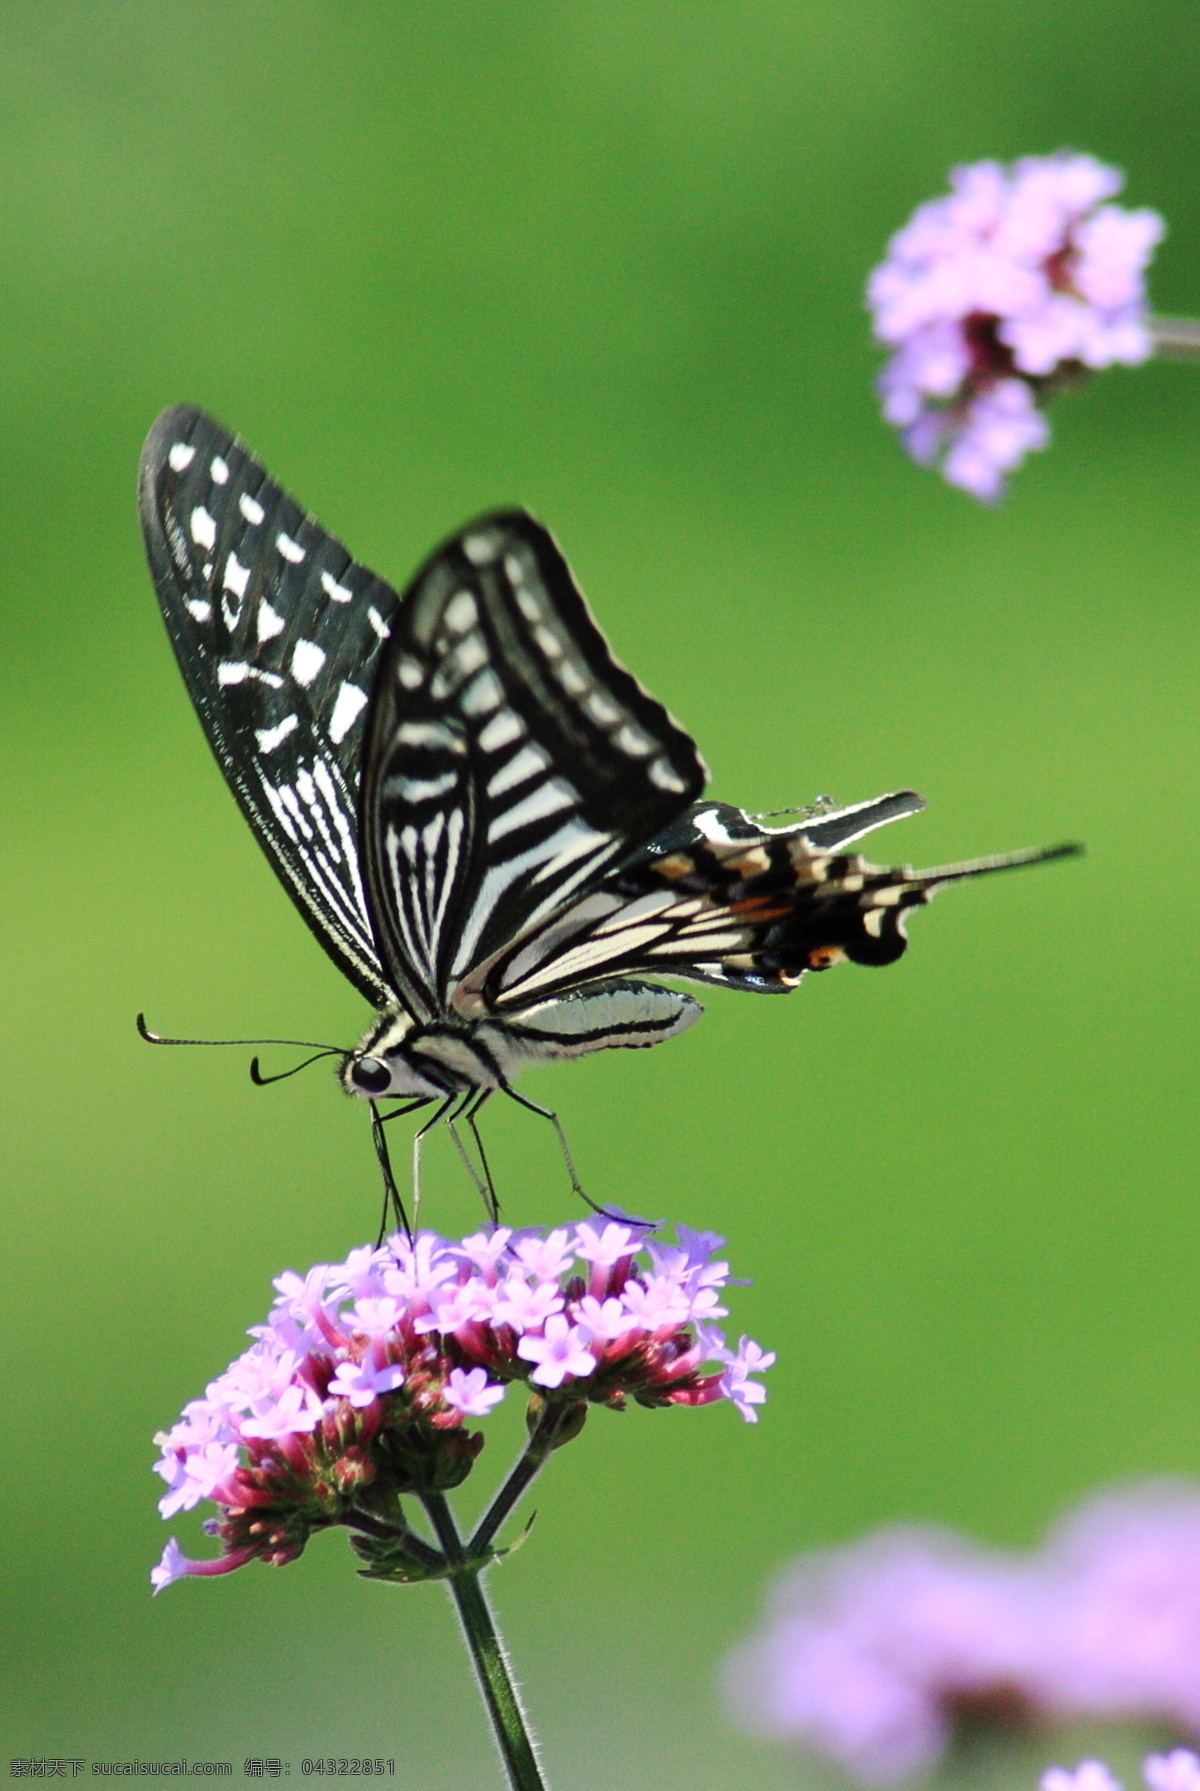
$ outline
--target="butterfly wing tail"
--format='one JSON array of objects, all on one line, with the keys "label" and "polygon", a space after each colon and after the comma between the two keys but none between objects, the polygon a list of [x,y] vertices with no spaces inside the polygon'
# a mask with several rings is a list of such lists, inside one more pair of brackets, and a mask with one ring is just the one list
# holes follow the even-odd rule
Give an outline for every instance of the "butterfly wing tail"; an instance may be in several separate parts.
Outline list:
[{"label": "butterfly wing tail", "polygon": [[1075,842],[988,856],[923,871],[909,869],[880,870],[867,866],[837,876],[836,861],[829,862],[826,886],[829,893],[796,913],[804,931],[822,934],[820,940],[805,950],[805,968],[823,969],[843,956],[854,962],[875,966],[894,962],[906,949],[905,917],[910,909],[927,904],[935,893],[946,884],[1081,854],[1085,848]]}]

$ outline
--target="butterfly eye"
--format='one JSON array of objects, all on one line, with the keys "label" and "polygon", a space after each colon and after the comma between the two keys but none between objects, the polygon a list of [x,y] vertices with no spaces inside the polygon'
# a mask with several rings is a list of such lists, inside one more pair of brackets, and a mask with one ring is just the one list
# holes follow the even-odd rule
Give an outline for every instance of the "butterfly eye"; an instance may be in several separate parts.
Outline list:
[{"label": "butterfly eye", "polygon": [[370,1057],[364,1057],[353,1062],[350,1069],[350,1075],[355,1087],[371,1095],[380,1095],[388,1090],[392,1079],[390,1070],[380,1060]]}]

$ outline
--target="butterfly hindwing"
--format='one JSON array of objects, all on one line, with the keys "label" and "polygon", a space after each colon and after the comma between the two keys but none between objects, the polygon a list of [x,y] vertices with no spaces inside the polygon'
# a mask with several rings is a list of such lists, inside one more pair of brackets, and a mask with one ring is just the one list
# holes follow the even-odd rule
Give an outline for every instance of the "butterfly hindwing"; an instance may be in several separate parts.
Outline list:
[{"label": "butterfly hindwing", "polygon": [[[893,962],[906,948],[902,915],[927,901],[935,883],[921,874],[872,866],[856,855],[832,853],[813,844],[811,819],[789,828],[764,829],[759,818],[724,804],[701,803],[685,814],[634,860],[617,868],[577,902],[494,957],[472,980],[482,1001],[498,1011],[517,1016],[529,1003],[557,999],[566,991],[594,980],[650,972],[758,992],[787,992],[806,971],[825,969],[844,956],[869,965]],[[921,806],[913,792],[901,792],[818,821],[830,837],[853,837]]]},{"label": "butterfly hindwing", "polygon": [[429,1007],[443,1010],[482,960],[562,907],[577,892],[638,851],[701,792],[706,775],[692,740],[613,658],[550,534],[522,510],[486,515],[443,546],[410,584],[376,682],[368,720],[363,810],[367,879],[387,960],[419,987]]},{"label": "butterfly hindwing", "polygon": [[396,592],[351,556],[275,484],[243,445],[200,411],[180,405],[159,417],[142,451],[139,492],[143,532],[162,611],[187,685],[216,756],[256,835],[307,922],[350,980],[377,1006],[393,996],[375,946],[359,853],[358,812],[364,723],[375,672],[400,603]]}]

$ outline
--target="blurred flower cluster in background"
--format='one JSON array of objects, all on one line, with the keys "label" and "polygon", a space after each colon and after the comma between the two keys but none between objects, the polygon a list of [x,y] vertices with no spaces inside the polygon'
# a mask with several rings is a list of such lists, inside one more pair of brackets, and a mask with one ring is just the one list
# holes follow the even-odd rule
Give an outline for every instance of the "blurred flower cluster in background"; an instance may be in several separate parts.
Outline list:
[{"label": "blurred flower cluster in background", "polygon": [[770,1594],[762,1624],[728,1659],[724,1682],[730,1711],[741,1725],[823,1754],[865,1784],[886,1784],[931,1768],[961,1725],[1040,1729],[1083,1718],[1152,1719],[1185,1736],[1200,1736],[1200,1487],[1166,1480],[1096,1494],[1055,1526],[1038,1552],[1024,1556],[981,1547],[947,1528],[890,1526],[848,1546],[803,1557],[784,1570]]},{"label": "blurred flower cluster in background", "polygon": [[1110,202],[1125,184],[1122,173],[1089,155],[1062,153],[1022,158],[1009,167],[991,160],[953,169],[950,195],[922,204],[889,244],[886,260],[872,272],[867,291],[876,337],[893,350],[879,380],[885,418],[899,428],[908,451],[922,464],[940,463],[945,479],[987,502],[1001,495],[1005,478],[1030,451],[1047,446],[1050,430],[1040,407],[1047,393],[1091,370],[1146,361],[1154,347],[1147,327],[1144,270],[1166,226],[1152,209],[1127,210]]}]

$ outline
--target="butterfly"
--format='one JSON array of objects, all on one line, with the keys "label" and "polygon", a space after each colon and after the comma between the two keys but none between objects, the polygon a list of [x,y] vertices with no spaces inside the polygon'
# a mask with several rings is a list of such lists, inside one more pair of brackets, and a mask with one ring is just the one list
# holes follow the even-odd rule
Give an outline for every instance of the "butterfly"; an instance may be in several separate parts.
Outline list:
[{"label": "butterfly", "polygon": [[[494,1215],[497,1201],[474,1115],[499,1090],[554,1121],[575,1191],[583,1195],[558,1118],[512,1088],[523,1069],[604,1049],[653,1046],[686,1030],[703,1012],[697,999],[658,982],[661,976],[761,993],[783,992],[843,959],[874,966],[894,962],[906,949],[905,916],[943,884],[1079,850],[1065,845],[920,871],[876,867],[845,848],[874,828],[924,808],[911,789],[771,827],[765,817],[701,798],[708,774],[692,739],[613,657],[552,535],[523,509],[496,510],[467,525],[430,555],[402,595],[360,563],[276,484],[245,445],[197,408],[171,407],[152,426],[142,454],[138,495],[146,549],[164,620],[195,708],[231,789],[288,893],[334,963],[377,1011],[358,1047],[339,1053],[343,1088],[368,1103],[388,1200],[406,1225],[382,1126],[398,1114],[434,1107],[414,1142],[414,1200],[419,1199],[419,1139],[443,1119]],[[484,1172],[477,1174],[453,1126],[471,1126]]]}]

